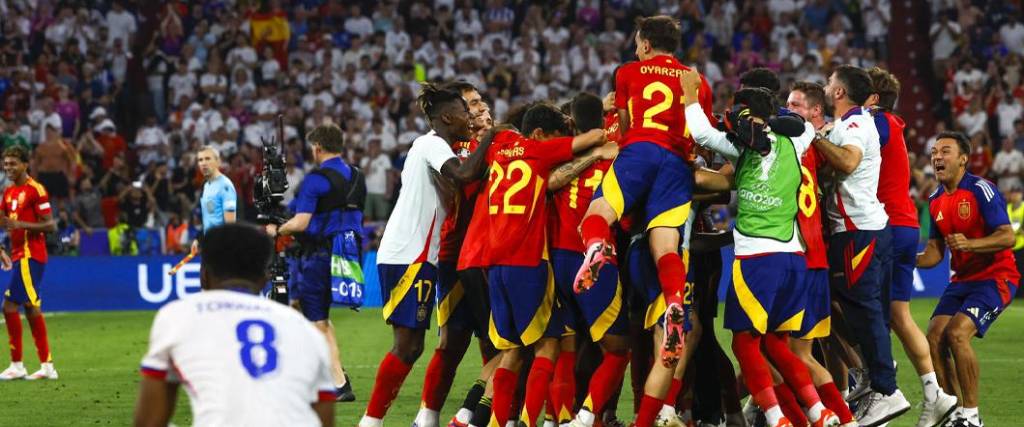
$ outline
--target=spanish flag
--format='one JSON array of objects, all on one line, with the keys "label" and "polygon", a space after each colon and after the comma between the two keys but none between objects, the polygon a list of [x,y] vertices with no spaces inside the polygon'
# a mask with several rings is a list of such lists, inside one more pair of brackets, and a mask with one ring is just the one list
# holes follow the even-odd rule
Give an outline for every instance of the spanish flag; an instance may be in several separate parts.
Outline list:
[{"label": "spanish flag", "polygon": [[290,28],[287,17],[287,13],[279,10],[266,13],[253,13],[250,17],[250,23],[253,46],[258,46],[264,43],[272,43],[287,42],[290,38]]}]

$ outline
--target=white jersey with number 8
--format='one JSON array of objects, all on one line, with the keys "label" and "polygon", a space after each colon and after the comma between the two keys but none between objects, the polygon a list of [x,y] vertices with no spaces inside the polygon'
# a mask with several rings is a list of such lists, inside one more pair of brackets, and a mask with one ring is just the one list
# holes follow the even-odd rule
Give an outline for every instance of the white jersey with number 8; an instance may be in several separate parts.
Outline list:
[{"label": "white jersey with number 8", "polygon": [[190,398],[195,425],[242,426],[319,426],[320,421],[310,404],[334,399],[334,387],[330,372],[330,360],[326,339],[295,310],[267,299],[235,291],[216,290],[203,292],[168,304],[158,311],[152,327],[148,352],[142,361],[142,375],[181,384]]}]

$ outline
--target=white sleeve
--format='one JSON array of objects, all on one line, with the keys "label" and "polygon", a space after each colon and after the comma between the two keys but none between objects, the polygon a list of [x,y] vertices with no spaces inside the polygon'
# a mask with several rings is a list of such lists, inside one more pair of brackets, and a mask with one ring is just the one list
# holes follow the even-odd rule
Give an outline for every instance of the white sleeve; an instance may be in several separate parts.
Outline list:
[{"label": "white sleeve", "polygon": [[176,376],[172,372],[172,350],[177,342],[175,331],[176,324],[181,323],[174,320],[173,311],[177,304],[166,306],[157,312],[151,329],[148,349],[141,363],[141,369],[144,375],[152,377],[164,379],[169,382],[177,382]]},{"label": "white sleeve", "polygon": [[438,172],[441,172],[441,168],[448,160],[456,157],[450,146],[440,137],[433,136],[425,139],[422,149],[424,157],[430,167]]},{"label": "white sleeve", "polygon": [[738,148],[728,141],[725,133],[713,128],[700,105],[697,103],[689,105],[685,109],[685,115],[686,123],[692,137],[699,145],[722,155],[734,163],[738,159],[740,152]]},{"label": "white sleeve", "polygon": [[860,149],[862,153],[866,151],[866,146],[868,145],[869,133],[865,126],[869,125],[873,126],[873,123],[869,123],[864,120],[852,120],[838,125],[845,128],[842,129],[836,129],[832,131],[840,137],[832,142],[841,147],[852,146]]},{"label": "white sleeve", "polygon": [[800,136],[791,139],[799,157],[803,155],[811,144],[816,136],[815,129],[811,123],[805,121],[805,130]]}]

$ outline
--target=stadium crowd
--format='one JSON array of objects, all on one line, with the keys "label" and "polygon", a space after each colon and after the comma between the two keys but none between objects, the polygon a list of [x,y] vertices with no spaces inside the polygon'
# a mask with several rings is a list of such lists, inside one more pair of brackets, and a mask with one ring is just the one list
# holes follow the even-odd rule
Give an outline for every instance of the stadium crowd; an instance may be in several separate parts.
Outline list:
[{"label": "stadium crowd", "polygon": [[[163,251],[181,252],[198,222],[197,196],[202,182],[194,157],[199,146],[212,145],[221,152],[224,172],[237,187],[242,218],[253,218],[253,183],[261,161],[260,140],[271,135],[276,114],[285,115],[290,190],[286,203],[311,164],[302,140],[306,131],[319,124],[335,122],[346,131],[347,160],[364,168],[368,186],[367,221],[385,221],[396,197],[399,173],[410,142],[427,127],[413,99],[422,81],[461,79],[487,89],[483,95],[498,120],[513,106],[534,99],[563,99],[579,90],[608,93],[615,68],[630,56],[633,18],[661,13],[680,18],[684,34],[678,57],[702,71],[715,89],[715,113],[722,113],[743,71],[762,65],[778,72],[785,88],[798,79],[823,82],[834,64],[849,63],[863,68],[887,63],[887,28],[891,20],[888,0],[852,1],[588,1],[542,3],[519,1],[203,1],[146,5],[141,2],[36,2],[9,0],[0,3],[4,15],[0,75],[3,146],[22,145],[33,150],[33,173],[57,201],[62,231],[54,236],[55,249],[72,254],[81,230],[153,228],[172,238]],[[932,2],[932,53],[943,100],[935,112],[935,133],[948,128],[963,129],[972,139],[971,172],[992,178],[1004,193],[1020,187],[1024,163],[1024,87],[1021,76],[1024,51],[1024,25],[1012,2],[947,1]],[[910,135],[914,192],[922,204],[936,184],[925,154],[935,138]]]}]

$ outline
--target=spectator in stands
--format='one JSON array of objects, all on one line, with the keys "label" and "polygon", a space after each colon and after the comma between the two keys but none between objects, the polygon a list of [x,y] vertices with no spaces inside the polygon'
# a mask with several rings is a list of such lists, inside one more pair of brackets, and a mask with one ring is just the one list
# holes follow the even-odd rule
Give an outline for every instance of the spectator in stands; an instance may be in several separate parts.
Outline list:
[{"label": "spectator in stands", "polygon": [[51,198],[58,206],[62,206],[70,196],[70,183],[73,178],[73,168],[77,156],[73,147],[64,140],[61,135],[61,127],[59,123],[47,122],[45,128],[45,138],[32,153],[31,164],[31,169],[39,182],[45,187]]},{"label": "spectator in stands", "polygon": [[105,222],[103,217],[101,203],[102,195],[94,185],[91,179],[84,179],[77,182],[75,199],[72,208],[72,218],[74,223],[88,235],[92,235],[93,229],[105,227]]},{"label": "spectator in stands", "polygon": [[188,222],[182,220],[178,213],[172,212],[165,230],[165,253],[170,254],[183,254],[188,252],[190,235],[188,231],[189,227]]},{"label": "spectator in stands", "polygon": [[969,156],[969,161],[968,168],[971,173],[978,176],[989,178],[989,173],[993,164],[992,156],[987,139],[987,135],[983,132],[979,132],[971,135],[971,144],[972,150]]},{"label": "spectator in stands", "polygon": [[391,210],[388,178],[391,170],[391,162],[388,156],[381,151],[381,144],[379,139],[374,139],[369,141],[367,155],[359,162],[366,179],[367,194],[365,210],[365,215],[368,220],[375,221],[382,221],[387,220]]},{"label": "spectator in stands", "polygon": [[120,210],[125,217],[125,221],[131,228],[142,228],[147,226],[151,219],[151,214],[156,210],[156,201],[149,189],[143,185],[141,181],[136,181],[124,189],[118,197]]},{"label": "spectator in stands", "polygon": [[1002,148],[995,157],[992,167],[992,171],[997,178],[997,186],[1000,191],[1006,194],[1013,188],[1020,188],[1024,185],[1021,180],[1021,173],[1024,172],[1024,154],[1015,148],[1013,141],[1008,137],[1003,139]]}]

